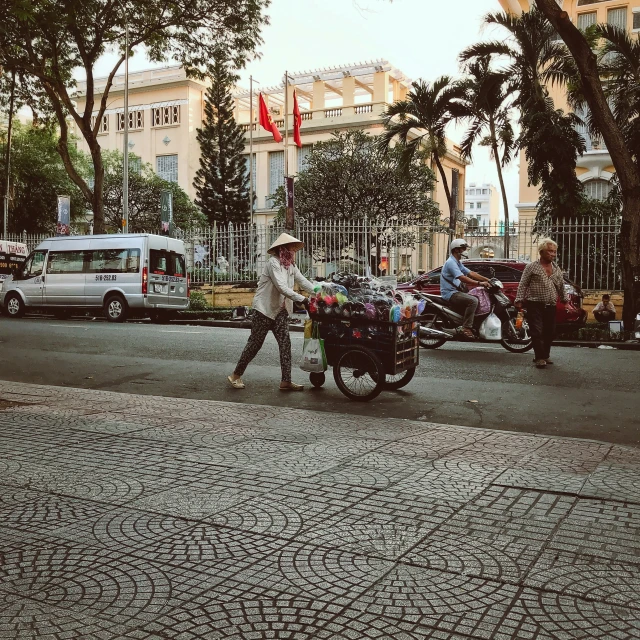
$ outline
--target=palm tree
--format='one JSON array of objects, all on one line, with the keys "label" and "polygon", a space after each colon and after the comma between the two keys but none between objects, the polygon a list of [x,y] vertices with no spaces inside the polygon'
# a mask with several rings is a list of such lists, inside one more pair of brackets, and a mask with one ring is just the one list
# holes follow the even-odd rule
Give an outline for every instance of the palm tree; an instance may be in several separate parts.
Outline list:
[{"label": "palm tree", "polygon": [[508,32],[509,38],[476,44],[465,50],[460,56],[463,61],[478,60],[485,56],[504,56],[507,60],[504,71],[509,77],[515,92],[513,105],[520,110],[521,135],[518,141],[518,147],[524,150],[527,161],[529,184],[540,185],[541,194],[538,206],[538,216],[558,219],[576,214],[583,203],[583,188],[575,173],[577,158],[585,149],[584,141],[575,128],[582,122],[575,114],[556,109],[547,87],[550,71],[565,52],[564,46],[557,41],[555,30],[542,13],[537,8],[517,16],[505,13],[488,14],[485,18],[485,24],[500,26]]},{"label": "palm tree", "polygon": [[510,225],[508,203],[502,170],[513,158],[516,147],[514,131],[511,121],[511,106],[510,101],[513,96],[513,91],[507,73],[491,70],[491,56],[482,56],[466,65],[468,76],[461,82],[466,92],[462,105],[465,111],[464,119],[470,121],[469,128],[461,144],[462,156],[471,160],[474,145],[478,143],[482,146],[489,147],[491,156],[495,160],[502,197],[505,220],[504,251],[505,257],[509,257]]},{"label": "palm tree", "polygon": [[424,153],[425,149],[430,153],[437,167],[445,192],[449,208],[449,217],[450,234],[455,228],[458,211],[458,207],[443,165],[442,160],[447,151],[446,140],[446,126],[463,114],[461,101],[464,96],[464,91],[460,85],[448,76],[441,76],[432,83],[422,80],[413,82],[405,100],[397,101],[388,107],[383,114],[385,130],[380,139],[380,145],[387,150],[394,139],[398,140],[402,147],[401,161],[404,168],[408,168],[418,153]]}]

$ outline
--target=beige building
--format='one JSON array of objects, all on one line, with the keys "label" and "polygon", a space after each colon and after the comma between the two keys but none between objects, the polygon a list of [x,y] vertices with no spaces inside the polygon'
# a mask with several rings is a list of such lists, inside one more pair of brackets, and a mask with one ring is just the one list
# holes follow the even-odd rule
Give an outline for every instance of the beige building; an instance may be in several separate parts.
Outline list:
[{"label": "beige building", "polygon": [[[379,61],[289,74],[289,121],[288,170],[290,175],[295,175],[315,142],[329,139],[335,130],[361,129],[373,135],[383,132],[381,112],[392,102],[405,96],[410,82],[404,74],[386,61]],[[195,130],[202,125],[207,84],[187,77],[183,69],[178,66],[148,70],[129,74],[129,150],[150,165],[164,178],[176,182],[194,199],[193,179],[199,166],[200,153]],[[273,216],[270,198],[284,180],[284,143],[274,143],[272,135],[258,125],[258,97],[256,91],[253,102],[253,132],[256,205],[256,223],[268,222]],[[102,149],[123,149],[124,112],[124,76],[116,76],[98,138]],[[466,162],[462,160],[459,147],[449,142],[449,149],[443,161],[450,183],[456,185],[459,209],[464,209],[465,177]],[[284,82],[276,86],[260,88],[275,121],[284,137]],[[250,115],[249,91],[239,89],[235,95],[237,120],[246,132],[246,150],[248,167]],[[292,96],[295,88],[302,116],[301,136],[303,145],[300,150],[292,143]],[[442,185],[439,181],[432,197],[440,204],[443,217],[448,217],[448,207]],[[78,107],[82,111],[86,90],[86,83],[78,83]],[[96,79],[95,100],[99,101],[107,79]],[[88,152],[87,143],[79,136],[79,148]]]},{"label": "beige building", "polygon": [[[596,23],[610,23],[630,30],[636,34],[640,32],[640,0],[557,0],[559,5],[567,12],[575,25],[582,29]],[[615,170],[610,156],[602,140],[592,138],[583,128],[580,133],[585,137],[587,150],[577,161],[577,175],[584,184],[587,194],[595,199],[606,199],[610,189],[610,180]],[[520,167],[519,202],[516,206],[519,212],[519,222],[530,225],[535,219],[539,193],[537,188],[528,184],[525,155],[520,151]],[[529,0],[498,0],[504,10],[518,14],[529,9],[532,4]],[[563,90],[553,87],[550,92],[558,108],[568,109]]]}]

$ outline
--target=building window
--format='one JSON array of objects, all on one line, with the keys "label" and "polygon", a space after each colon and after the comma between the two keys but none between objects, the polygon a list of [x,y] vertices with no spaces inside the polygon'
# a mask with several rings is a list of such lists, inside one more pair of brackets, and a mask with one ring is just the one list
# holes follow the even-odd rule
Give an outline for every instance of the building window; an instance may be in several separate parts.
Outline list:
[{"label": "building window", "polygon": [[470,209],[474,209],[474,204],[472,201],[470,204],[469,202],[469,207]]},{"label": "building window", "polygon": [[157,165],[156,172],[159,177],[169,182],[178,183],[178,158],[177,154],[171,155],[157,156],[156,159]]},{"label": "building window", "polygon": [[130,155],[129,160],[130,171],[134,173],[139,174],[141,173],[142,165],[141,158],[137,157],[131,157]]},{"label": "building window", "polygon": [[584,6],[600,3],[608,0],[578,0],[577,7]]},{"label": "building window", "polygon": [[482,203],[480,202],[478,202],[476,206],[477,209],[481,209],[482,207]]},{"label": "building window", "polygon": [[152,127],[172,126],[180,123],[180,105],[169,106],[157,107],[152,109]]},{"label": "building window", "polygon": [[577,19],[577,28],[582,31],[586,31],[587,28],[597,23],[597,12],[591,12],[578,14]]},{"label": "building window", "polygon": [[483,189],[482,192],[483,195],[485,195],[489,192],[488,191],[487,189]]},{"label": "building window", "polygon": [[[129,130],[143,129],[144,125],[144,114],[143,110],[129,110],[128,114],[128,118]],[[124,112],[117,113],[117,131],[124,131]]]},{"label": "building window", "polygon": [[640,30],[640,8],[634,8],[633,13],[633,30],[636,31]]},{"label": "building window", "polygon": [[284,186],[284,151],[269,152],[269,196],[273,196],[278,188]]},{"label": "building window", "polygon": [[610,25],[618,27],[624,30],[628,29],[627,28],[627,7],[610,9],[609,9],[607,13],[607,21]]},{"label": "building window", "polygon": [[304,145],[298,149],[297,157],[298,165],[297,171],[299,172],[304,169],[308,158],[313,148],[313,145]]},{"label": "building window", "polygon": [[602,201],[606,200],[611,190],[611,183],[602,179],[593,179],[595,180],[590,180],[584,183],[585,192],[587,196],[594,200]]},{"label": "building window", "polygon": [[[98,135],[108,133],[109,129],[109,120],[108,115],[103,115],[100,126],[98,131]],[[94,128],[96,120],[96,116],[92,116],[91,121],[91,127]]]},{"label": "building window", "polygon": [[[255,193],[256,179],[256,153],[253,154],[252,170],[254,189]],[[244,154],[243,157],[244,161],[245,173],[249,177],[249,154]]]}]

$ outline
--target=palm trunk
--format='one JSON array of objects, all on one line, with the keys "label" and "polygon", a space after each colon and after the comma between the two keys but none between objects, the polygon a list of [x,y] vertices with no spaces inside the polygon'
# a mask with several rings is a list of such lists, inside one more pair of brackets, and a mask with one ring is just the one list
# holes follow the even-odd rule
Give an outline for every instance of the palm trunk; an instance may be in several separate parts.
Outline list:
[{"label": "palm trunk", "polygon": [[495,141],[495,129],[492,124],[492,140],[494,141],[492,147],[494,157],[496,164],[500,186],[503,202],[505,224],[504,247],[504,257],[508,259],[510,256],[510,233],[509,235],[510,223],[508,205],[508,201],[505,188],[500,157],[498,147]]},{"label": "palm trunk", "polygon": [[457,209],[453,201],[446,174],[443,166],[436,150],[433,153],[434,160],[440,174],[449,207],[449,211],[450,215],[449,220],[449,230],[450,242],[454,239],[455,234],[457,215]]}]

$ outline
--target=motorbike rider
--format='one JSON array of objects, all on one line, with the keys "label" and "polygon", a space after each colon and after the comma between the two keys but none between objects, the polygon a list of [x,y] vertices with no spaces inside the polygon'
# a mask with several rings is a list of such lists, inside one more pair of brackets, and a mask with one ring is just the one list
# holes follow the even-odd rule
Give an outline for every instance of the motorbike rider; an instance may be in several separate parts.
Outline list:
[{"label": "motorbike rider", "polygon": [[464,239],[454,239],[450,245],[450,256],[442,267],[440,278],[440,296],[458,311],[464,314],[463,324],[458,329],[464,336],[471,339],[475,338],[472,328],[475,314],[478,304],[478,299],[468,294],[466,285],[489,287],[489,279],[477,273],[470,270],[461,263],[461,259],[468,246]]}]

